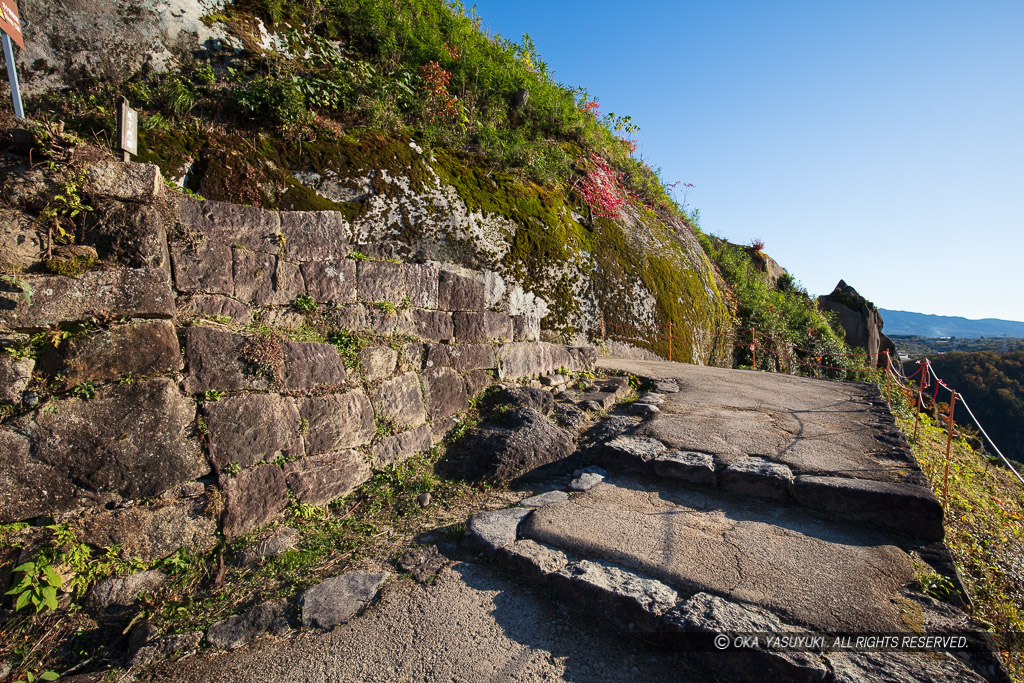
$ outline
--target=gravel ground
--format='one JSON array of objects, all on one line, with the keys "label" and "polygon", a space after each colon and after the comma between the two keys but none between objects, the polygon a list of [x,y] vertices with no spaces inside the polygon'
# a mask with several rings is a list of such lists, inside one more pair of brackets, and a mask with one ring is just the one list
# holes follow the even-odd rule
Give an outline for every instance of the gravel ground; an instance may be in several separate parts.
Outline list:
[{"label": "gravel ground", "polygon": [[639,641],[568,612],[545,595],[495,567],[484,564],[461,562],[443,570],[431,586],[421,586],[408,579],[388,584],[380,601],[354,620],[329,632],[306,632],[284,640],[265,638],[234,652],[197,656],[159,666],[140,679],[147,681],[385,681],[643,681],[710,680],[708,673],[679,655],[651,648]]}]

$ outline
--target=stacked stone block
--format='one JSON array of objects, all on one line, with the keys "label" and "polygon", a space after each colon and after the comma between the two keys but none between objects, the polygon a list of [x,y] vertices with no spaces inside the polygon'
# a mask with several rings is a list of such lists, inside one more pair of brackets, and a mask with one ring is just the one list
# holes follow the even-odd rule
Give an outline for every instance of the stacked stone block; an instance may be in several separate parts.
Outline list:
[{"label": "stacked stone block", "polygon": [[[347,495],[377,469],[429,448],[445,434],[472,397],[492,383],[591,367],[597,356],[592,348],[571,348],[539,342],[540,320],[485,306],[484,275],[440,263],[411,263],[366,259],[361,253],[383,253],[383,249],[352,245],[344,223],[335,212],[276,212],[223,203],[170,198],[151,188],[152,169],[114,163],[91,173],[93,198],[113,201],[130,220],[103,229],[109,252],[99,254],[102,267],[75,277],[25,275],[21,293],[12,287],[0,292],[0,334],[12,340],[74,324],[83,329],[47,359],[0,357],[0,400],[13,405],[0,428],[0,522],[18,521],[45,514],[85,515],[76,523],[87,539],[148,548],[148,560],[174,552],[178,539],[193,551],[212,547],[218,526],[229,539],[267,523],[284,510],[290,495],[301,503],[320,505]],[[300,297],[315,304],[319,326],[371,339],[352,357],[343,357],[336,346],[308,333],[308,316],[295,304]],[[32,372],[59,387],[51,399],[33,408],[29,389]],[[146,533],[165,543],[143,543]],[[116,183],[119,172],[132,182]]]}]

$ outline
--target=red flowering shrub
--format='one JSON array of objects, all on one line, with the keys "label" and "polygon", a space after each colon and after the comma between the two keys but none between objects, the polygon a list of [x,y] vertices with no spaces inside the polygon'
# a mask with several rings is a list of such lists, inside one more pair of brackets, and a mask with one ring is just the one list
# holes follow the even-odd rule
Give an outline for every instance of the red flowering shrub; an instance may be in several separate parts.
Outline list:
[{"label": "red flowering shrub", "polygon": [[627,200],[627,194],[622,188],[618,173],[611,169],[600,156],[593,154],[588,158],[582,158],[580,163],[584,170],[582,177],[575,183],[575,188],[585,202],[590,208],[595,216],[610,218],[615,218],[620,208]]},{"label": "red flowering shrub", "polygon": [[452,74],[440,66],[438,62],[432,61],[420,67],[420,72],[428,95],[427,106],[428,111],[433,117],[452,122],[457,121],[464,116],[464,111],[457,97],[451,96],[447,88]]}]

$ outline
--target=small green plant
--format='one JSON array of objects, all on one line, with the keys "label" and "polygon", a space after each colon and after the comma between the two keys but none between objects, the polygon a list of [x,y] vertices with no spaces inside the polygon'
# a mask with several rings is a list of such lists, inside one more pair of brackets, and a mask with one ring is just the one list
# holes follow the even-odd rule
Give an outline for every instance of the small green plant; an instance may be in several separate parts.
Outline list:
[{"label": "small green plant", "polygon": [[52,259],[52,243],[55,236],[58,241],[67,242],[73,240],[74,234],[71,230],[74,226],[74,220],[83,213],[94,211],[93,207],[84,203],[81,193],[81,189],[85,179],[85,172],[70,172],[63,182],[63,192],[55,195],[39,215],[39,219],[47,224],[47,237],[46,260]]},{"label": "small green plant", "polygon": [[952,597],[958,593],[950,579],[940,574],[932,572],[928,572],[920,575],[917,580],[921,588],[921,592],[938,600],[947,601]]},{"label": "small green plant", "polygon": [[397,431],[397,425],[394,419],[383,416],[379,414],[375,416],[375,432],[374,436],[377,441],[394,435]]},{"label": "small green plant", "polygon": [[305,99],[296,79],[291,77],[283,78],[275,75],[257,77],[233,91],[233,98],[237,109],[254,120],[270,122],[279,125],[299,123],[308,117]]},{"label": "small green plant", "polygon": [[350,251],[348,255],[348,259],[359,260],[369,260],[368,256],[358,251]]},{"label": "small green plant", "polygon": [[301,294],[293,301],[293,307],[297,310],[304,313],[312,313],[317,311],[317,305],[313,297],[307,294]]},{"label": "small green plant", "polygon": [[27,281],[12,275],[0,275],[0,282],[4,283],[20,292],[26,305],[30,305],[33,292],[33,289]]},{"label": "small green plant", "polygon": [[395,303],[388,301],[381,301],[377,302],[374,302],[373,305],[376,309],[383,311],[387,313],[395,313],[397,309]]},{"label": "small green plant", "polygon": [[224,396],[224,392],[216,390],[208,390],[203,393],[203,400],[207,402],[217,402]]},{"label": "small green plant", "polygon": [[302,417],[299,421],[299,433],[302,435],[306,435],[309,430],[309,419]]},{"label": "small green plant", "polygon": [[236,462],[231,462],[222,469],[222,471],[225,475],[229,477],[236,477],[240,473],[242,469],[240,464]]},{"label": "small green plant", "polygon": [[161,566],[168,570],[172,574],[180,574],[187,571],[190,563],[184,548],[177,551],[178,552],[171,556],[166,558],[162,561]]},{"label": "small green plant", "polygon": [[17,596],[15,603],[15,612],[30,604],[34,606],[36,613],[49,609],[53,610],[57,608],[56,593],[63,585],[63,580],[54,570],[50,563],[44,559],[38,557],[36,561],[30,561],[15,567],[13,571],[23,573],[21,580],[5,594]]},{"label": "small green plant", "polygon": [[445,538],[450,542],[461,543],[465,534],[466,527],[464,522],[460,522],[448,526],[445,530]]},{"label": "small green plant", "polygon": [[31,671],[25,670],[24,674],[26,678],[15,681],[15,683],[34,683],[37,681],[54,681],[59,679],[59,674],[51,670],[47,670],[37,675]]},{"label": "small green plant", "polygon": [[323,507],[295,502],[291,508],[291,515],[293,519],[298,520],[309,521],[322,519],[327,516],[327,510]]},{"label": "small green plant", "polygon": [[339,330],[330,334],[326,341],[337,348],[345,366],[351,369],[356,369],[359,365],[359,351],[364,347],[364,340],[360,337],[345,330]]},{"label": "small green plant", "polygon": [[94,382],[90,380],[91,381],[84,381],[73,387],[71,391],[72,395],[83,400],[89,400],[95,398],[95,386]]}]

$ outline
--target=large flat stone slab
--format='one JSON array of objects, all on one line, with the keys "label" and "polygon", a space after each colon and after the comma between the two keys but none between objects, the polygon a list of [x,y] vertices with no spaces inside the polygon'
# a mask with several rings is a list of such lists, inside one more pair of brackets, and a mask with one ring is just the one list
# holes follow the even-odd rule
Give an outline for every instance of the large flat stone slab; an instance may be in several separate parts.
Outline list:
[{"label": "large flat stone slab", "polygon": [[355,262],[349,259],[330,260],[302,263],[300,267],[307,293],[318,303],[330,303],[337,304],[350,303],[356,301],[356,269]]},{"label": "large flat stone slab", "polygon": [[347,241],[347,225],[340,213],[333,211],[280,211],[280,228],[284,243],[284,253],[287,258],[298,261],[313,261],[338,260],[346,258],[350,250]]},{"label": "large flat stone slab", "polygon": [[226,245],[208,241],[204,241],[197,244],[176,243],[171,245],[170,253],[172,260],[175,286],[180,292],[230,295],[233,291],[233,258],[231,248]]},{"label": "large flat stone slab", "polygon": [[0,288],[0,330],[34,330],[70,322],[84,322],[94,318],[172,318],[175,313],[174,295],[167,274],[159,270],[139,269],[121,269],[117,270],[86,272],[75,278],[59,276],[41,276],[24,279],[30,292],[13,292],[11,287]]},{"label": "large flat stone slab", "polygon": [[97,389],[93,400],[74,398],[52,402],[47,408],[15,419],[12,430],[0,430],[0,521],[17,521],[48,513],[75,509],[86,506],[152,497],[208,473],[210,469],[196,439],[191,437],[195,416],[195,404],[182,395],[172,380],[160,378]]},{"label": "large flat stone slab", "polygon": [[370,399],[376,416],[394,422],[399,429],[406,429],[419,426],[426,421],[426,409],[418,375],[414,372],[410,371],[392,379],[381,382],[378,386],[370,390]]},{"label": "large flat stone slab", "polygon": [[448,271],[443,270],[439,273],[437,309],[445,311],[481,311],[485,308],[484,286],[483,282]]},{"label": "large flat stone slab", "polygon": [[424,425],[393,435],[373,444],[372,448],[375,467],[379,468],[391,463],[403,461],[418,452],[428,450],[433,444],[433,439],[429,425]]},{"label": "large flat stone slab", "polygon": [[185,354],[188,370],[184,385],[188,393],[198,393],[210,390],[227,391],[236,391],[244,389],[266,389],[270,385],[265,377],[252,371],[242,356],[248,340],[245,335],[219,328],[201,326],[187,328],[185,332]]},{"label": "large flat stone slab", "polygon": [[344,383],[348,375],[347,371],[336,347],[330,344],[310,342],[282,341],[283,366],[280,386],[287,391],[300,391],[322,386],[338,386]]},{"label": "large flat stone slab", "polygon": [[603,483],[567,502],[536,509],[520,528],[520,536],[563,549],[578,556],[602,559],[658,579],[680,590],[712,593],[736,601],[766,608],[795,624],[835,631],[896,631],[904,627],[893,601],[902,586],[914,577],[911,561],[886,534],[833,521],[826,523],[799,508],[780,508],[722,499],[695,492],[653,492],[625,479],[616,484]]},{"label": "large flat stone slab", "polygon": [[183,362],[174,325],[169,320],[141,321],[112,327],[95,334],[73,340],[65,354],[65,380],[68,385],[75,385],[88,380],[100,381],[117,379],[131,375],[137,377],[172,372],[182,369]]},{"label": "large flat stone slab", "polygon": [[369,400],[360,388],[346,393],[312,397],[301,399],[299,403],[299,412],[302,418],[306,420],[306,433],[304,437],[307,454],[315,454],[358,447],[369,443],[374,432],[374,417],[372,408]]},{"label": "large flat stone slab", "polygon": [[196,232],[211,241],[230,246],[240,245],[251,250],[275,254],[280,250],[276,236],[281,232],[281,213],[227,202],[207,200],[199,201],[183,197],[178,202],[179,220],[186,228]]},{"label": "large flat stone slab", "polygon": [[225,537],[230,539],[245,533],[268,522],[278,515],[286,506],[286,495],[287,489],[284,475],[280,467],[270,464],[243,470],[235,477],[221,477],[221,485],[225,499],[225,511],[223,517],[223,532]]},{"label": "large flat stone slab", "polygon": [[216,544],[217,520],[206,513],[207,501],[206,495],[195,498],[170,502],[158,500],[150,505],[142,505],[102,512],[75,521],[73,527],[81,540],[95,547],[102,548],[118,545],[125,556],[150,562],[164,558],[183,548],[191,553],[202,554],[209,550]]},{"label": "large flat stone slab", "polygon": [[311,456],[286,464],[284,470],[287,484],[301,504],[324,505],[334,500],[344,497],[358,486],[368,480],[371,474],[370,468],[364,456],[358,451],[348,450]]},{"label": "large flat stone slab", "polygon": [[292,458],[302,455],[303,447],[300,431],[300,416],[293,399],[272,394],[245,394],[207,403],[205,407],[209,432],[209,447],[210,459],[219,470],[232,463],[245,468],[261,462],[271,462],[279,457]]},{"label": "large flat stone slab", "polygon": [[666,396],[660,412],[637,430],[637,434],[659,439],[672,449],[713,454],[719,467],[726,467],[749,456],[769,459],[789,467],[794,475],[840,476],[923,485],[918,467],[874,385],[813,379],[785,375],[647,361],[600,360],[601,367],[647,373],[665,386],[657,390]]}]

